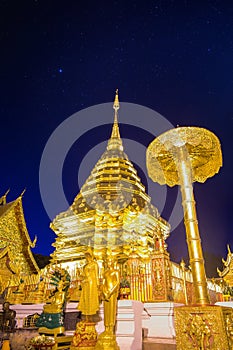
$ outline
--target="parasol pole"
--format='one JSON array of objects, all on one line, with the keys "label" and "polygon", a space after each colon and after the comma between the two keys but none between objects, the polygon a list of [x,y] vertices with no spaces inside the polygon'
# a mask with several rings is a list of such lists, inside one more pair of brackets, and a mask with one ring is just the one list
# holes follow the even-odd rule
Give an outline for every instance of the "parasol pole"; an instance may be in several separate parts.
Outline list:
[{"label": "parasol pole", "polygon": [[210,305],[209,300],[201,242],[199,231],[192,182],[197,181],[203,182],[208,178],[216,174],[222,165],[222,157],[220,143],[216,136],[206,129],[194,127],[183,127],[168,131],[158,137],[149,146],[147,152],[147,167],[149,175],[154,181],[171,186],[179,185],[181,190],[186,236],[193,279],[193,283],[196,300],[197,305],[187,306],[182,306],[174,308],[177,350],[209,349],[218,350],[228,350],[232,349],[232,334],[228,324],[232,325],[233,313],[231,308],[221,307],[214,305]]},{"label": "parasol pole", "polygon": [[186,148],[182,146],[176,148],[177,169],[178,171],[179,181],[182,198],[182,203],[184,215],[184,221],[186,232],[186,237],[190,260],[190,264],[193,277],[193,283],[195,291],[196,303],[200,305],[206,305],[210,303],[208,293],[204,262],[198,225],[195,202],[192,183],[192,168],[190,162],[189,156]]}]

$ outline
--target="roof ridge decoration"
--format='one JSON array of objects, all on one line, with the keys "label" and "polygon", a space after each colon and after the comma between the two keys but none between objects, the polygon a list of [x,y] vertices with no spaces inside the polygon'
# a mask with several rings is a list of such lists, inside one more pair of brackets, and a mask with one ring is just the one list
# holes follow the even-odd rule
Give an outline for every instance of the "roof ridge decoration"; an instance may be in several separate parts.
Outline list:
[{"label": "roof ridge decoration", "polygon": [[0,205],[4,205],[8,202],[6,202],[6,198],[9,192],[10,192],[10,187],[5,193],[4,195],[0,197]]}]

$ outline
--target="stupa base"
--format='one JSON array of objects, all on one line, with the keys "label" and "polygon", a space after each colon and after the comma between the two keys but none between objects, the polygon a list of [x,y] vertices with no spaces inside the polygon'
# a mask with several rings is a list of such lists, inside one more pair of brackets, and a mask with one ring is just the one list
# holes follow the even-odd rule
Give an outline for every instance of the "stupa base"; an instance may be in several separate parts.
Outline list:
[{"label": "stupa base", "polygon": [[233,312],[231,308],[215,306],[213,305],[209,305],[205,306],[185,306],[174,308],[177,350],[197,350],[201,349],[222,350],[231,350],[233,345]]}]

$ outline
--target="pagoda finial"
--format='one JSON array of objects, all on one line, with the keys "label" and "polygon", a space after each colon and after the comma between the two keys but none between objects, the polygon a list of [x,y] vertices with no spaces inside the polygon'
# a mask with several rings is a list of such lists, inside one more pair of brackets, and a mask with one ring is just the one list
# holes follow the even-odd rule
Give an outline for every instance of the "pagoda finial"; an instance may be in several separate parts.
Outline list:
[{"label": "pagoda finial", "polygon": [[114,119],[114,123],[113,125],[111,137],[108,143],[107,149],[109,150],[112,149],[118,149],[122,151],[123,150],[122,141],[120,137],[120,135],[118,123],[118,111],[120,107],[118,95],[118,89],[116,89],[115,100],[114,99],[113,109],[115,110]]},{"label": "pagoda finial", "polygon": [[118,89],[116,89],[116,93],[114,102],[113,107],[113,108],[115,111],[116,113],[117,109],[118,111],[120,107],[118,95]]}]

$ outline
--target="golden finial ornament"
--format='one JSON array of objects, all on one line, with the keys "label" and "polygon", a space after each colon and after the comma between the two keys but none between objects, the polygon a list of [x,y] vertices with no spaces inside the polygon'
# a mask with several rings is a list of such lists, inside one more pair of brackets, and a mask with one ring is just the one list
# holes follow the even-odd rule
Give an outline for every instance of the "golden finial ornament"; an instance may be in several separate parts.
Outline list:
[{"label": "golden finial ornament", "polygon": [[113,149],[123,151],[123,147],[122,142],[120,135],[118,123],[118,111],[120,107],[118,93],[118,89],[116,89],[115,99],[113,105],[113,109],[115,110],[113,127],[112,130],[111,137],[108,142],[108,146],[107,149],[109,150]]},{"label": "golden finial ornament", "polygon": [[116,89],[115,100],[114,101],[113,108],[115,111],[119,110],[120,107],[118,93],[118,89]]}]

